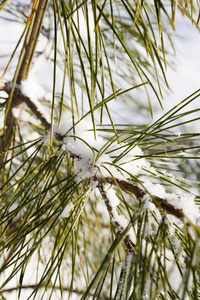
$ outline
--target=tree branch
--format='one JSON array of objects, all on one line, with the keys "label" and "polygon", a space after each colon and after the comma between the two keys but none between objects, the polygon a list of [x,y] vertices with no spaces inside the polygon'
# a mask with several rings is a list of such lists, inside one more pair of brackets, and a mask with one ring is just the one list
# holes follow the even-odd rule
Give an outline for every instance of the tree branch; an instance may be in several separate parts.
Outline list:
[{"label": "tree branch", "polygon": [[[32,11],[29,17],[28,22],[32,20],[32,24],[30,26],[26,35],[19,60],[23,57],[17,78],[16,82],[18,85],[27,78],[32,59],[34,54],[37,42],[41,29],[42,23],[47,6],[49,0],[34,0]],[[11,141],[12,132],[14,127],[15,119],[12,112],[12,108],[21,108],[23,102],[27,102],[32,108],[36,112],[37,110],[33,103],[31,103],[20,94],[17,93],[17,89],[15,89],[5,121],[4,134],[0,139],[0,152],[9,149]],[[4,158],[3,155],[0,159],[0,164],[4,163],[3,162]],[[0,86],[2,89],[6,88],[6,84]],[[3,174],[0,180],[0,188],[2,185],[2,180]],[[35,17],[34,19],[34,13],[36,10]],[[39,112],[37,115],[39,116]],[[37,4],[37,9],[36,7]],[[11,92],[11,87],[10,90]]]},{"label": "tree branch", "polygon": [[[118,236],[122,234],[122,233],[125,229],[120,222],[116,220],[116,216],[113,208],[110,202],[110,200],[108,196],[106,191],[105,190],[105,181],[99,177],[97,178],[98,182],[98,186],[97,186],[105,202],[107,209],[111,216],[114,224],[115,224],[116,229],[116,233]],[[127,252],[133,253],[134,252],[134,248],[133,248],[129,234],[125,236],[124,243],[126,247]]]},{"label": "tree branch", "polygon": [[[24,94],[23,93],[21,89],[21,85],[16,85],[15,87],[14,94],[13,96],[15,100],[14,102],[16,103],[20,98],[20,103],[25,103],[30,110],[31,110],[38,120],[40,120],[45,129],[48,130],[50,129],[51,125],[47,120],[40,110],[39,110],[37,106],[29,97]],[[11,86],[10,82],[6,82],[3,87],[3,90],[7,93],[9,94],[11,90]]]},{"label": "tree branch", "polygon": [[[146,195],[148,195],[148,192],[137,186],[133,184],[126,181],[115,178],[108,177],[104,178],[104,180],[99,177],[95,178],[98,182],[97,186],[104,200],[108,210],[111,216],[116,227],[116,231],[117,235],[119,235],[126,229],[116,220],[115,215],[115,213],[111,204],[108,196],[105,190],[105,182],[107,182],[115,186],[116,186],[120,187],[123,191],[128,192],[134,195],[138,201],[142,200],[142,198]],[[170,214],[182,220],[184,215],[181,209],[177,208],[171,204],[169,203],[167,199],[161,198],[155,195],[153,195],[150,200],[157,208],[162,209],[165,213]],[[124,242],[126,246],[128,252],[134,252],[134,250],[129,236],[128,234],[125,238]]]},{"label": "tree branch", "polygon": [[[30,26],[26,36],[25,41],[23,47],[24,48],[26,49],[21,66],[17,80],[17,84],[21,84],[23,80],[27,79],[29,70],[30,68],[33,57],[37,43],[42,26],[43,19],[44,17],[48,2],[48,0],[39,0],[37,1],[35,0],[31,14],[32,16],[35,9],[35,3],[38,2],[38,4],[36,10],[35,18],[33,24]],[[27,37],[29,37],[28,40],[28,44],[27,41]]]},{"label": "tree branch", "polygon": [[[142,189],[137,186],[130,183],[126,181],[115,178],[115,179],[108,177],[104,179],[109,183],[115,186],[119,186],[123,191],[131,193],[135,196],[137,200],[142,200],[143,197],[148,194],[145,190]],[[167,199],[161,198],[155,195],[154,194],[151,198],[151,202],[157,207],[160,209],[161,208],[163,209],[165,213],[170,214],[178,218],[179,219],[183,219],[183,214],[182,209],[179,209],[170,204]]]},{"label": "tree branch", "polygon": [[[34,54],[38,38],[40,33],[45,12],[48,4],[48,0],[35,0],[34,2],[32,11],[28,21],[33,18],[32,23],[29,28],[26,35],[19,60],[20,61],[22,55],[23,57],[16,82],[20,86],[21,82],[27,78],[32,59]],[[24,100],[22,94],[16,93],[17,90],[15,89],[11,103],[8,113],[6,117],[6,130],[4,138],[4,144],[6,149],[8,149],[10,144],[9,139],[10,138],[14,123],[14,117],[12,111],[13,108],[20,107]],[[36,9],[35,17],[34,19],[33,13]],[[37,8],[35,7],[38,2]]]}]

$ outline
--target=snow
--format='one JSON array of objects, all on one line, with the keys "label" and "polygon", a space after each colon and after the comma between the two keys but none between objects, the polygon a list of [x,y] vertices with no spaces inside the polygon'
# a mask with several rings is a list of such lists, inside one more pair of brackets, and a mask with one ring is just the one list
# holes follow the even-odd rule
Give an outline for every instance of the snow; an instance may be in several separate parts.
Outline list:
[{"label": "snow", "polygon": [[59,216],[59,220],[61,221],[65,218],[68,218],[70,216],[70,212],[74,209],[74,207],[73,203],[69,203],[69,204],[65,206],[64,210],[62,212]]},{"label": "snow", "polygon": [[109,187],[111,186],[107,184],[106,186],[107,188],[106,187],[107,192],[107,195],[110,201],[110,203],[113,209],[117,207],[118,206],[120,202],[118,197],[117,197],[116,193],[113,188]]},{"label": "snow", "polygon": [[17,118],[19,117],[20,113],[20,109],[18,108],[13,108],[12,111],[14,117]]},{"label": "snow", "polygon": [[[156,184],[151,182],[150,180],[145,177],[143,177],[143,185],[145,188],[150,194],[146,194],[144,197],[145,204],[144,208],[147,209],[154,210],[155,206],[151,204],[152,200],[150,195],[154,195],[167,200],[168,203],[172,205],[177,209],[181,209],[183,213],[188,219],[188,221],[193,223],[197,225],[199,221],[200,212],[198,207],[195,203],[195,195],[190,192],[184,192],[180,190],[178,190],[178,188],[176,193],[170,193],[166,192],[165,188],[160,184]],[[168,218],[173,218],[175,217],[168,216]]]},{"label": "snow", "polygon": [[[69,151],[73,157],[74,161],[74,167],[73,171],[77,178],[77,182],[80,182],[85,179],[94,178],[96,173],[98,173],[99,163],[95,163],[96,154],[101,148],[104,144],[104,140],[100,137],[96,140],[94,138],[94,133],[92,129],[91,124],[85,121],[79,122],[75,128],[75,132],[74,134],[71,122],[65,121],[61,123],[59,130],[57,125],[55,125],[54,130],[54,135],[56,138],[57,134],[63,136],[62,146],[63,150]],[[104,155],[104,158],[108,159],[108,156]]]},{"label": "snow", "polygon": [[[92,122],[82,120],[75,127],[75,132],[74,134],[72,125],[70,121],[62,121],[59,128],[56,123],[54,127],[54,136],[57,137],[58,135],[63,136],[62,145],[63,150],[70,152],[74,160],[74,173],[77,177],[77,182],[90,178],[93,178],[98,175],[103,177],[110,176],[110,172],[106,171],[107,167],[114,177],[124,179],[129,176],[129,172],[132,176],[136,176],[142,172],[144,174],[143,168],[156,172],[150,165],[148,161],[142,157],[144,152],[137,146],[130,150],[126,155],[119,159],[117,165],[113,164],[114,158],[121,154],[121,147],[128,148],[128,144],[123,143],[122,142],[119,149],[119,145],[116,141],[110,146],[106,152],[102,151],[108,141],[97,134],[97,138],[95,140]],[[99,153],[103,153],[100,156]]]},{"label": "snow", "polygon": [[180,137],[181,136],[181,132],[176,132],[175,135],[176,133],[177,137]]},{"label": "snow", "polygon": [[[143,168],[145,169],[151,170],[151,168],[149,162],[144,158],[143,157],[143,152],[139,146],[136,146],[129,150],[127,154],[122,156],[117,162],[117,164],[120,168],[121,171],[124,175],[126,177],[125,173],[129,173],[133,176],[138,176]],[[115,144],[111,149],[109,152],[111,152],[110,155],[111,156],[115,155],[114,156],[116,157],[121,155],[122,151],[121,149],[115,149],[119,147],[119,144]],[[128,144],[124,143],[121,143],[121,147],[124,147],[124,150],[128,148]]]},{"label": "snow", "polygon": [[[136,146],[125,155],[114,165],[113,160],[123,151],[118,147],[129,147],[123,142],[121,146],[115,143],[110,146],[108,150],[99,157],[96,157],[105,146],[108,141],[98,135],[95,141],[94,136],[93,127],[91,122],[82,121],[75,126],[75,132],[73,132],[72,123],[67,121],[63,121],[59,129],[57,125],[54,126],[54,135],[59,134],[63,136],[62,147],[64,151],[70,152],[74,162],[73,172],[76,177],[77,184],[86,180],[90,190],[98,188],[98,182],[95,177],[108,177],[112,175],[105,169],[107,168],[115,178],[131,181],[130,174],[133,176],[139,176],[143,186],[149,193],[143,197],[144,205],[144,209],[155,213],[158,220],[161,221],[161,217],[159,211],[151,201],[150,195],[156,195],[163,198],[176,207],[181,209],[188,219],[195,224],[199,224],[199,210],[194,201],[195,196],[191,193],[183,192],[177,189],[177,193],[169,193],[163,185],[151,181],[148,175],[148,171],[158,174],[157,172],[143,156],[143,153],[140,147]],[[171,89],[175,91],[170,95],[165,97],[164,107],[167,109],[187,96],[199,87],[199,78],[198,73],[200,69],[199,50],[199,45],[200,37],[198,32],[189,24],[185,25],[180,20],[177,23],[178,30],[182,30],[186,39],[179,40],[177,54],[179,61],[179,67],[177,64],[177,72],[172,72],[169,68],[167,73]],[[37,104],[38,108],[42,111],[38,101],[39,98],[48,96],[38,83],[38,78],[31,75],[28,80],[22,83],[22,88],[23,94],[27,96]],[[129,221],[124,215],[120,215],[118,211],[119,201],[115,188],[107,184],[105,189],[110,203],[112,207],[113,216],[112,221],[120,224],[122,228],[126,228]],[[171,258],[167,263],[167,271],[170,275],[169,279],[175,290],[180,284],[182,279],[177,269],[173,269],[175,264],[171,252],[167,250],[167,256]],[[12,23],[6,22],[6,27],[2,20],[0,20],[1,27],[6,29],[1,32],[1,40],[10,42],[10,33],[18,39],[22,25],[15,25],[14,28]],[[127,122],[133,123],[129,108],[125,111],[118,108],[123,106],[115,101],[114,106],[117,116],[117,122],[126,117]],[[60,215],[59,219],[68,218],[74,208],[73,204],[69,203],[64,209]],[[42,79],[45,84],[51,86],[53,79],[49,77],[51,72],[44,73],[41,67],[39,72]],[[173,223],[183,226],[183,223],[172,216],[168,215],[171,235],[173,236],[174,232]],[[151,234],[151,227],[155,222],[154,218],[149,217],[149,225],[146,229],[145,235]],[[1,52],[7,53],[8,45],[1,41]],[[123,268],[129,269],[130,265],[130,261],[128,257],[124,261]],[[81,27],[83,38],[87,39],[85,27]],[[195,265],[197,261],[197,254],[195,251],[192,264]],[[46,66],[42,56],[40,62],[44,70]],[[26,121],[30,116],[23,113],[22,120]],[[17,118],[20,110],[14,109],[13,114]],[[130,231],[131,239],[134,240],[135,236],[133,230]],[[183,132],[177,131],[175,134],[180,137]],[[166,175],[173,179],[175,175],[167,173]],[[179,252],[180,245],[176,245],[177,252]],[[48,118],[49,114],[44,111],[45,116]],[[158,112],[156,118],[162,113]],[[31,283],[31,278],[26,280]],[[46,143],[47,139],[46,137],[43,142]],[[125,284],[122,281],[121,288]],[[91,32],[93,42],[94,36]],[[187,22],[186,18],[182,21]],[[6,66],[2,65],[2,69]],[[170,269],[174,271],[170,273]]]},{"label": "snow", "polygon": [[50,99],[51,99],[51,94],[46,92],[45,89],[40,86],[37,81],[35,75],[33,71],[32,71],[29,76],[27,80],[22,81],[20,88],[23,95],[28,97],[37,107],[40,112],[44,115],[46,119],[50,122],[50,116],[46,109],[43,108],[43,107],[38,100],[43,98]]},{"label": "snow", "polygon": [[[78,184],[84,180],[91,192],[94,189],[98,189],[99,182],[105,178],[113,178],[121,180],[131,181],[131,176],[138,176],[142,185],[140,189],[144,189],[145,193],[142,199],[144,203],[143,209],[156,214],[157,221],[162,222],[162,216],[159,210],[155,205],[152,199],[152,195],[163,199],[176,208],[182,211],[186,218],[186,222],[192,223],[198,226],[199,220],[199,209],[195,203],[195,197],[191,192],[187,192],[174,187],[175,192],[171,193],[166,191],[166,189],[162,184],[154,182],[150,179],[149,172],[156,174],[158,182],[159,178],[157,171],[144,157],[143,151],[137,145],[119,159],[116,166],[113,164],[113,160],[120,155],[122,151],[128,149],[128,144],[123,143],[120,145],[116,142],[111,143],[110,147],[107,148],[106,152],[102,151],[109,142],[105,139],[97,134],[95,140],[91,121],[83,120],[76,125],[74,130],[70,121],[62,121],[59,129],[57,124],[54,127],[54,137],[62,137],[61,142],[63,151],[69,152],[74,162],[73,173]],[[115,224],[117,233],[123,232],[130,222],[125,215],[119,214],[118,207],[120,202],[116,193],[116,189],[107,183],[104,183],[104,191],[109,202],[112,217],[111,221]],[[183,228],[184,224],[183,220],[179,220],[174,215],[167,214],[171,228],[171,235],[174,232],[173,223]],[[152,233],[152,230],[155,226],[155,220],[150,213],[148,224],[145,229],[145,237]],[[135,234],[132,227],[128,233],[131,240],[135,242]],[[166,172],[164,174],[175,181],[174,175]],[[99,153],[103,154],[98,157]]]}]

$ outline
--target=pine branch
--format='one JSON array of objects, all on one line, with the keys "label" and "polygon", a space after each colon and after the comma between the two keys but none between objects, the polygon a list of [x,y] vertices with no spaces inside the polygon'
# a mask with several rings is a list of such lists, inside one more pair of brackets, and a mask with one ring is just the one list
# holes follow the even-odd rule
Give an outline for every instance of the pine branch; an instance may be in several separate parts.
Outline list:
[{"label": "pine branch", "polygon": [[[19,61],[23,58],[21,64],[17,78],[16,82],[19,86],[22,81],[26,79],[28,75],[28,73],[31,63],[35,50],[38,38],[41,30],[42,22],[48,4],[48,0],[37,0],[39,1],[34,1],[33,8],[30,16],[28,22],[33,18],[32,22],[27,32],[25,39],[20,56]],[[13,108],[19,108],[24,101],[24,97],[16,92],[17,90],[15,89],[6,118],[6,128],[4,136],[4,144],[7,150],[10,144],[9,138],[11,134],[13,128],[14,122],[14,117],[12,111]],[[3,149],[3,145],[0,145],[0,151],[4,150]],[[36,10],[35,15],[32,13]],[[38,2],[37,9],[35,7]]]},{"label": "pine branch", "polygon": [[[98,184],[97,186],[105,202],[107,208],[112,218],[116,228],[116,235],[121,235],[121,234],[125,229],[116,218],[114,210],[110,202],[110,200],[105,190],[105,181],[100,178],[98,178]],[[134,249],[131,242],[130,237],[131,236],[127,235],[124,240],[124,243],[126,247],[127,252],[133,253],[134,251]]]},{"label": "pine branch", "polygon": [[[37,42],[42,26],[43,19],[44,17],[48,2],[48,0],[35,0],[33,6],[32,12],[30,16],[29,15],[29,19],[31,18],[35,9],[35,5],[37,5],[35,17],[34,21],[30,27],[29,27],[23,47],[24,48],[26,49],[21,66],[17,80],[17,84],[21,84],[23,80],[27,79],[29,70],[31,65]],[[37,4],[38,1],[38,6]]]},{"label": "pine branch", "polygon": [[[35,0],[34,2],[32,11],[29,17],[28,22],[33,21],[30,26],[26,35],[25,39],[19,59],[18,65],[20,65],[19,72],[16,81],[17,84],[20,85],[22,81],[26,79],[28,75],[28,73],[31,63],[35,50],[38,38],[41,30],[42,22],[47,6],[49,0]],[[11,138],[14,125],[15,119],[12,112],[13,108],[17,108],[22,109],[23,102],[26,102],[29,107],[31,106],[35,113],[37,112],[36,107],[25,97],[23,97],[21,93],[18,93],[18,89],[14,89],[14,94],[11,97],[10,92],[13,90],[10,88],[9,94],[11,98],[9,98],[10,103],[7,104],[9,105],[5,122],[4,133],[0,140],[0,152],[9,149],[11,142]],[[1,85],[1,90],[6,89],[6,84]],[[2,164],[4,159],[3,156],[0,159],[0,164]],[[1,179],[0,186],[2,186],[2,177]],[[39,112],[37,114],[39,117]],[[34,16],[35,10],[36,12]]]},{"label": "pine branch", "polygon": [[[13,97],[15,105],[18,103],[22,104],[21,103],[21,102],[26,104],[27,106],[32,112],[36,117],[37,119],[41,121],[42,125],[44,126],[46,130],[49,130],[51,126],[51,124],[50,124],[42,113],[34,102],[28,96],[23,93],[21,89],[21,85],[16,84],[14,92]],[[10,94],[11,90],[11,84],[13,83],[7,82],[2,86],[2,91],[3,89],[6,93]]]},{"label": "pine branch", "polygon": [[[146,195],[148,195],[147,191],[144,190],[135,185],[132,184],[126,181],[115,178],[108,177],[104,179],[109,183],[115,186],[119,186],[123,191],[128,192],[134,194],[134,195],[138,201],[143,199],[142,198]],[[170,214],[182,220],[183,218],[183,214],[182,210],[177,208],[168,202],[168,200],[157,196],[155,195],[154,194],[151,198],[151,202],[157,207],[163,209],[164,212],[168,214]]]}]

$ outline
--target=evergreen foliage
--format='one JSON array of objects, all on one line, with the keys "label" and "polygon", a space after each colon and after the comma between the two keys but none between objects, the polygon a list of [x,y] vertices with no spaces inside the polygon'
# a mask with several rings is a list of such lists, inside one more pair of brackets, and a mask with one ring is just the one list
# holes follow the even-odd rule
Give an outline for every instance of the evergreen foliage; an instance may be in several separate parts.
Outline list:
[{"label": "evergreen foliage", "polygon": [[[3,123],[0,133],[0,258],[0,295],[3,300],[17,295],[18,299],[168,299],[200,299],[200,265],[199,170],[199,133],[195,128],[200,108],[191,108],[191,103],[199,100],[200,90],[196,91],[152,123],[151,118],[157,106],[162,106],[163,90],[169,88],[165,68],[170,67],[174,53],[172,35],[178,10],[190,20],[199,31],[199,1],[141,1],[115,0],[93,1],[36,0],[32,1],[2,0],[0,6],[0,15],[9,22],[24,24],[24,29],[12,53],[2,59],[8,63],[1,75],[0,84],[1,95],[0,112]],[[45,74],[45,66],[50,66],[52,73],[45,75],[48,79],[37,80],[37,73]],[[130,118],[121,115],[125,106],[129,106]],[[41,39],[45,45],[41,51],[40,44]],[[11,80],[6,79],[9,73],[13,76]],[[43,87],[45,80],[52,80]],[[151,101],[156,98],[156,104]]]}]

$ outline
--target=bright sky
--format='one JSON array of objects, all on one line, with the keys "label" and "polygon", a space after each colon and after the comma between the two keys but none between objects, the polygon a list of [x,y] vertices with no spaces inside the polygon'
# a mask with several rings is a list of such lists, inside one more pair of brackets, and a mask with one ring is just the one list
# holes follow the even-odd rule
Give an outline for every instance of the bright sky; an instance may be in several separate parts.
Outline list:
[{"label": "bright sky", "polygon": [[[175,45],[176,53],[176,69],[175,71],[168,67],[167,75],[168,81],[172,92],[165,98],[164,103],[164,108],[168,109],[172,107],[191,94],[200,88],[200,49],[200,33],[191,23],[186,17],[179,16],[176,23],[176,31],[178,38],[173,39]],[[199,103],[197,106],[200,107]],[[199,98],[198,104],[200,100]]]},{"label": "bright sky", "polygon": [[[176,24],[176,33],[179,38],[173,38],[177,55],[175,59],[175,71],[170,68],[167,71],[167,77],[170,87],[170,93],[164,93],[164,98],[163,105],[166,110],[170,108],[195,91],[200,87],[199,81],[200,65],[200,53],[199,49],[200,45],[200,33],[191,23],[188,19],[180,14],[177,19]],[[0,18],[0,30],[0,41],[0,76],[9,60],[9,54],[11,54],[23,29],[23,25],[18,25],[13,22],[6,21]],[[47,73],[45,76],[48,80],[47,86],[50,87],[52,82],[49,66],[47,66]],[[12,63],[6,77],[11,78],[14,70]],[[162,110],[158,108],[158,112],[154,114],[154,119],[162,115]],[[42,47],[41,40],[40,43]],[[121,105],[119,105],[120,110]]]}]

